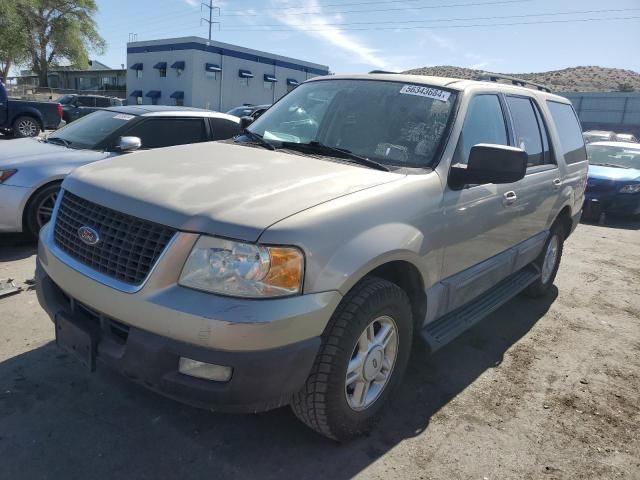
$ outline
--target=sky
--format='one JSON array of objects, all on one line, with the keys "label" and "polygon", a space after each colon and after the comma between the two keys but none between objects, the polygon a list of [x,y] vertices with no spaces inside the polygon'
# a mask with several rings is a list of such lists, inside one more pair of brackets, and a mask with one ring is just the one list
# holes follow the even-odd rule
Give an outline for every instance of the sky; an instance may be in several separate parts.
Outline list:
[{"label": "sky", "polygon": [[[423,66],[451,65],[504,73],[536,72],[585,65],[630,69],[640,73],[640,0],[463,0],[214,0],[215,9],[212,39],[326,65],[335,73],[361,73],[376,69],[400,71]],[[97,22],[99,31],[108,44],[106,54],[90,56],[114,68],[126,63],[126,45],[130,34],[135,33],[138,41],[189,36],[208,37],[208,25],[199,18],[208,15],[208,9],[200,6],[200,0],[97,0],[99,11]]]}]

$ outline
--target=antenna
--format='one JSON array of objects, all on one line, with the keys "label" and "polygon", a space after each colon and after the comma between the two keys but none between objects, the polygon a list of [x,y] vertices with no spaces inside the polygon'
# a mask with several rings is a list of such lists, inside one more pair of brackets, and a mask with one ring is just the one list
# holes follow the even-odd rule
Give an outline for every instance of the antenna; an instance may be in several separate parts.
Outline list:
[{"label": "antenna", "polygon": [[219,27],[221,22],[213,21],[212,19],[214,10],[218,10],[218,16],[220,16],[220,8],[213,5],[213,0],[209,0],[209,4],[201,3],[201,12],[203,6],[209,10],[209,20],[201,16],[201,25],[203,21],[209,24],[209,33],[208,38],[211,42],[212,32],[212,25],[216,23]]}]

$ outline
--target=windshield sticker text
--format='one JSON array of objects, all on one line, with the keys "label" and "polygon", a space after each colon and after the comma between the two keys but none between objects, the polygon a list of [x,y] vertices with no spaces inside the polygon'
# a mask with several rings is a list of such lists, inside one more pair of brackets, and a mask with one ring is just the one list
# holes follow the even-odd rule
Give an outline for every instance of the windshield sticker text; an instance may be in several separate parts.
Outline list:
[{"label": "windshield sticker text", "polygon": [[406,94],[420,96],[434,99],[439,100],[443,102],[447,102],[450,96],[450,92],[442,90],[429,87],[413,85],[404,85],[400,91],[401,94]]}]

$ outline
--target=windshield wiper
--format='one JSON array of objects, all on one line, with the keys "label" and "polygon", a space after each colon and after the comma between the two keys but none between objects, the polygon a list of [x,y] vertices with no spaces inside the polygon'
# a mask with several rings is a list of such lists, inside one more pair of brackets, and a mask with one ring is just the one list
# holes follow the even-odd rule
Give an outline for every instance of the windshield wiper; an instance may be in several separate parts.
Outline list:
[{"label": "windshield wiper", "polygon": [[64,146],[68,148],[71,148],[71,142],[62,138],[58,137],[50,137],[52,138],[47,137],[44,142],[50,143],[54,143],[54,144],[58,142]]},{"label": "windshield wiper", "polygon": [[387,166],[365,157],[353,153],[349,150],[337,147],[328,146],[316,141],[312,141],[308,143],[285,142],[284,141],[279,143],[281,147],[306,152],[311,152],[323,155],[332,156],[336,158],[347,159],[352,161],[355,163],[375,169],[389,172],[390,170]]},{"label": "windshield wiper", "polygon": [[247,129],[246,128],[242,134],[248,137],[253,140],[253,143],[255,143],[264,147],[270,150],[275,150],[275,146],[265,140],[264,140],[262,136],[251,131]]},{"label": "windshield wiper", "polygon": [[601,166],[618,168],[631,169],[632,167],[620,165],[619,164],[607,163],[591,163],[592,165]]}]

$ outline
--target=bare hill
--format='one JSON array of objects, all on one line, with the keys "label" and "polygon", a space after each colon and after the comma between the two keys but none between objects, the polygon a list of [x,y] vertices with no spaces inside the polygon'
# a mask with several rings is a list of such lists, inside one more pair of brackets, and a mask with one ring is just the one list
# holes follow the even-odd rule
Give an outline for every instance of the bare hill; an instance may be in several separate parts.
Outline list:
[{"label": "bare hill", "polygon": [[[543,84],[549,87],[554,91],[559,92],[579,91],[583,92],[596,91],[640,91],[640,73],[629,70],[591,66],[580,66],[561,70],[533,73],[506,74],[508,75]],[[480,70],[450,66],[435,66],[412,69],[405,72],[410,74],[440,76],[467,79],[472,79],[485,72]]]}]

